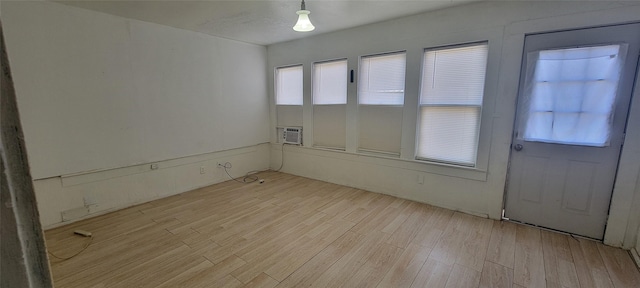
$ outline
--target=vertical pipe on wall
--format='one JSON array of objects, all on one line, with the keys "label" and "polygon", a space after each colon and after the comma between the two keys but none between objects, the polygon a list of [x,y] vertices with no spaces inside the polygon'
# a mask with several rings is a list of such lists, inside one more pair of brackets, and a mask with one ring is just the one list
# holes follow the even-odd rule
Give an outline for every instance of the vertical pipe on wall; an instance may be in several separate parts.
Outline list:
[{"label": "vertical pipe on wall", "polygon": [[10,70],[1,22],[0,23],[1,58],[0,103],[0,173],[0,201],[0,231],[2,231],[2,241],[0,241],[0,276],[0,287],[52,287],[51,277],[43,234],[39,219],[32,179],[31,178],[17,106],[16,97]]}]

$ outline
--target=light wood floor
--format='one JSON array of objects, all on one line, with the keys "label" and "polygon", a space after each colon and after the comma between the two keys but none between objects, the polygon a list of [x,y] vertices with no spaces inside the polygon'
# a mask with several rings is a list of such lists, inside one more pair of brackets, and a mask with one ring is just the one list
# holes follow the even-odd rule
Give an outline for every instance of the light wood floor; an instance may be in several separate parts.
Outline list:
[{"label": "light wood floor", "polygon": [[95,237],[86,251],[67,261],[51,260],[54,282],[59,287],[355,287],[640,287],[640,274],[626,251],[606,246],[590,240],[580,239],[516,224],[486,219],[393,197],[276,172],[265,172],[260,175],[266,182],[245,185],[230,181],[148,203],[47,231],[46,236],[49,249],[60,256],[69,255],[81,248],[89,238],[74,236],[72,230],[79,229],[91,231]]}]

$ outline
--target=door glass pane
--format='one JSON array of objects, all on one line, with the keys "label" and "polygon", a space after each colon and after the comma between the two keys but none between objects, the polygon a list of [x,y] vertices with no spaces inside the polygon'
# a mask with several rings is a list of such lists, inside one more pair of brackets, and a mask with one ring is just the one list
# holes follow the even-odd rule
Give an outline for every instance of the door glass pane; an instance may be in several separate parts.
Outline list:
[{"label": "door glass pane", "polygon": [[522,97],[526,108],[523,112],[523,129],[522,139],[529,141],[602,147],[608,145],[615,100],[620,73],[626,52],[626,44],[535,51],[527,55],[527,73]]}]

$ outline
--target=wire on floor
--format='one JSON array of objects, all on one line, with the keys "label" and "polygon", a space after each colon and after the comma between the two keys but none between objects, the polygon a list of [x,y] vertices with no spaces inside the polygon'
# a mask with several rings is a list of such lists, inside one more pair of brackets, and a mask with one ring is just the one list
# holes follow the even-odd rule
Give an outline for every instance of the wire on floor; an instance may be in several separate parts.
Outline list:
[{"label": "wire on floor", "polygon": [[90,238],[89,239],[81,249],[75,253],[67,257],[61,257],[57,255],[50,251],[48,251],[48,255],[49,254],[55,258],[63,261],[71,259],[78,255],[84,251],[89,247],[93,240],[93,236],[92,235],[86,238]]},{"label": "wire on floor", "polygon": [[[258,176],[253,175],[259,172],[260,171],[250,171],[245,174],[245,176],[241,177],[235,178],[231,176],[227,169],[228,169],[232,168],[232,164],[229,162],[225,162],[223,166],[225,172],[231,180],[233,180],[240,183],[247,184],[255,182],[259,180]],[[241,180],[237,180],[241,178],[243,179]]]}]

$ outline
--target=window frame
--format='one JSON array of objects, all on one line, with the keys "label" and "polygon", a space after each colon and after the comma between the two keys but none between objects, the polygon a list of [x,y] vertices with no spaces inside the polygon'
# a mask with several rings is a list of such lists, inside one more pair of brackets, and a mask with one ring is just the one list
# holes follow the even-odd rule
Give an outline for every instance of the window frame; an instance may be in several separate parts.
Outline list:
[{"label": "window frame", "polygon": [[[408,64],[407,60],[408,54],[406,49],[401,50],[393,50],[386,52],[362,55],[358,57],[358,68],[359,74],[357,78],[357,84],[356,91],[357,97],[356,102],[358,123],[356,133],[356,153],[371,156],[380,156],[394,158],[400,158],[402,151],[402,129],[403,115],[406,101],[407,81],[407,70]],[[394,55],[402,55],[404,59],[404,67],[402,85],[403,84],[401,103],[362,103],[362,94],[361,86],[363,82],[363,60],[369,58],[384,57]],[[397,139],[398,143],[397,152],[395,148],[391,150],[367,145],[373,143],[369,141],[363,146],[363,140],[362,135],[363,127],[362,120],[363,114],[363,109],[367,109],[361,107],[369,107],[368,109],[400,109],[400,119],[399,117],[400,127],[394,130],[399,131],[398,137],[390,137],[387,139]],[[386,90],[381,90],[377,93],[398,93],[391,89]],[[389,141],[380,146],[396,146]],[[391,131],[386,129],[383,131]]]},{"label": "window frame", "polygon": [[[345,57],[312,62],[311,67],[311,95],[312,131],[312,147],[322,149],[327,149],[337,151],[346,151],[347,133],[346,131],[347,123],[346,117],[347,113],[346,109],[349,96],[349,59]],[[320,65],[333,63],[344,63],[344,99],[339,103],[326,103],[320,104],[316,103],[316,90],[319,84],[316,80],[317,75],[316,68]],[[320,115],[325,115],[333,113],[335,117],[330,117],[328,121],[318,121],[324,117]],[[331,123],[335,124],[337,119],[341,119],[340,126],[332,126],[332,129],[321,129],[332,125]],[[327,130],[332,132],[330,137],[321,137],[322,135],[326,136]],[[343,132],[341,136],[333,137],[341,134],[337,131]]]}]

